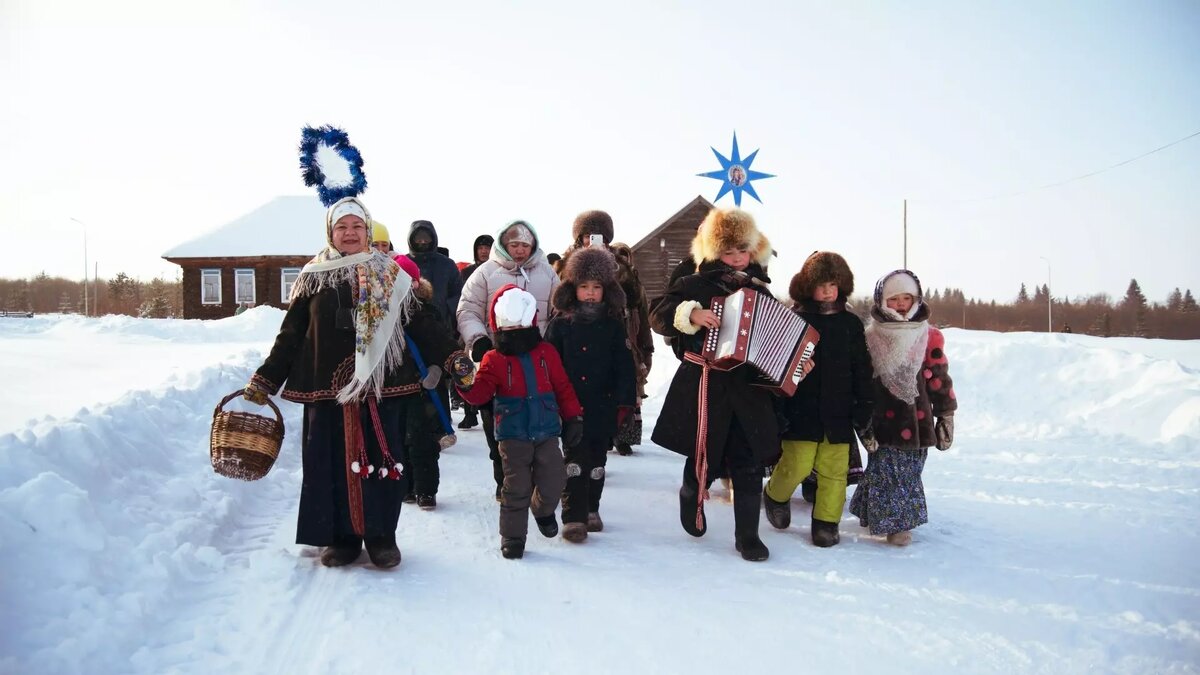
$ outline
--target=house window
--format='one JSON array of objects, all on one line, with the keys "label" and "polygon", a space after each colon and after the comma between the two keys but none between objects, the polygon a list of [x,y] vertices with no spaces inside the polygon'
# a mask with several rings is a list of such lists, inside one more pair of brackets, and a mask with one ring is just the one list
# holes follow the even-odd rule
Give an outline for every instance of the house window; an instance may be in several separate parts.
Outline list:
[{"label": "house window", "polygon": [[281,302],[285,303],[289,302],[292,288],[297,279],[300,272],[300,268],[281,268]]},{"label": "house window", "polygon": [[235,301],[239,305],[247,304],[252,305],[256,302],[255,289],[255,269],[235,269]]},{"label": "house window", "polygon": [[201,269],[201,301],[203,305],[220,305],[222,302],[221,287],[221,269]]}]

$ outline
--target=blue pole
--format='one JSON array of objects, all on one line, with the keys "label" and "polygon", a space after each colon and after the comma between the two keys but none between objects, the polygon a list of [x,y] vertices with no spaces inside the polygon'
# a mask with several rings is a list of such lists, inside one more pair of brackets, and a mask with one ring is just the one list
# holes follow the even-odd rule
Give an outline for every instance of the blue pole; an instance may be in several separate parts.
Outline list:
[{"label": "blue pole", "polygon": [[[436,409],[446,435],[456,439],[456,437],[448,413],[437,395],[435,390],[425,389],[422,387]],[[413,358],[422,379],[427,375],[428,370],[420,354],[417,346],[409,334],[405,333],[405,341]]]}]

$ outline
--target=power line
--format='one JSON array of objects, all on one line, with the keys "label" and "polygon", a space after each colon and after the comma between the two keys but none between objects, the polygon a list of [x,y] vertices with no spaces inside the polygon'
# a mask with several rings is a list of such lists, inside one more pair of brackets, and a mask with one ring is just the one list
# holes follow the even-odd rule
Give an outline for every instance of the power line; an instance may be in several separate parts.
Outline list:
[{"label": "power line", "polygon": [[[1021,190],[1014,192],[975,198],[943,200],[950,203],[966,203],[1010,198],[1046,189],[1057,187],[1098,175],[1131,163],[1196,137],[1200,135],[1200,130],[1186,136],[1149,151],[1101,169],[1063,180]],[[944,201],[942,200],[919,200],[923,201]]]}]

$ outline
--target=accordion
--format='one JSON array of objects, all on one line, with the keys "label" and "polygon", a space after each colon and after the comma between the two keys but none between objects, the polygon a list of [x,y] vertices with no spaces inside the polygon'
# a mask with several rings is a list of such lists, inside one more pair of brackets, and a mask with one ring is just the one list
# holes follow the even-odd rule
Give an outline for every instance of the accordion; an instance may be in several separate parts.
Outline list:
[{"label": "accordion", "polygon": [[805,320],[766,292],[743,288],[727,296],[713,298],[710,309],[721,321],[719,329],[707,329],[700,356],[713,368],[727,371],[745,364],[752,367],[756,376],[752,384],[770,389],[786,396],[793,396],[798,385],[813,367],[812,357],[820,335]]}]

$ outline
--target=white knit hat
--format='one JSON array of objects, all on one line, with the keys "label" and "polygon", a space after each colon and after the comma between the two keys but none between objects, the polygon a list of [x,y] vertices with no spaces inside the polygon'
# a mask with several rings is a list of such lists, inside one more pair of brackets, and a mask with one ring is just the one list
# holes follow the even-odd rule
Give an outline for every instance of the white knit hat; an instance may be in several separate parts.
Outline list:
[{"label": "white knit hat", "polygon": [[912,295],[915,300],[920,300],[920,291],[915,280],[909,274],[903,273],[895,273],[886,279],[883,286],[881,299],[885,302],[889,299],[898,295],[905,294]]},{"label": "white knit hat", "polygon": [[513,287],[505,291],[494,300],[493,309],[496,330],[501,330],[533,327],[537,310],[537,301],[532,294],[519,288]]}]

